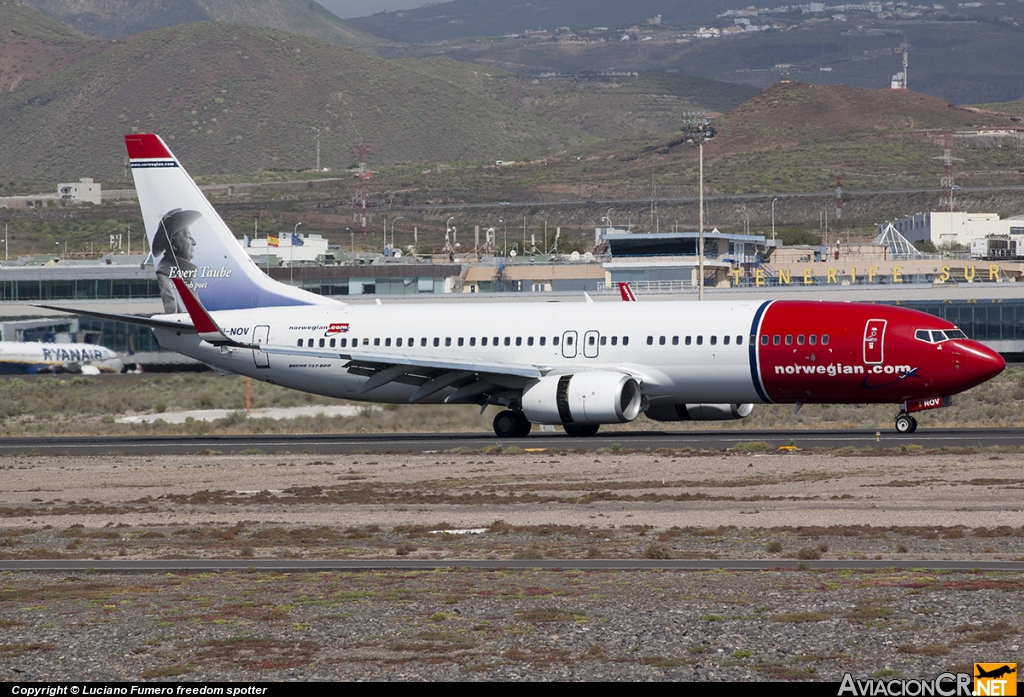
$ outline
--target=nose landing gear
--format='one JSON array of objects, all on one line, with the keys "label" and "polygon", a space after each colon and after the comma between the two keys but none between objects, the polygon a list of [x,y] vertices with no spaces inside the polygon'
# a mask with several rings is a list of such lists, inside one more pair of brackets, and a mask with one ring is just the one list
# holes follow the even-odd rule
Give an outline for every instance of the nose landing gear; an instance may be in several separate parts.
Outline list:
[{"label": "nose landing gear", "polygon": [[917,420],[912,416],[906,413],[900,413],[897,417],[895,423],[896,431],[902,434],[909,433],[913,433],[916,431],[918,424]]}]

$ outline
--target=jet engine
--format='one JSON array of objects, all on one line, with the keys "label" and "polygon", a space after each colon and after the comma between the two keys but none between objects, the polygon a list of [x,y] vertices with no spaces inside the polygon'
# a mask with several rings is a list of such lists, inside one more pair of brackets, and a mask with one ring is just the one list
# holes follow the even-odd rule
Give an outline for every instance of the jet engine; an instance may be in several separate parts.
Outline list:
[{"label": "jet engine", "polygon": [[641,391],[638,381],[626,374],[610,371],[589,371],[574,374],[552,375],[540,379],[528,387],[522,394],[522,410],[529,422],[547,424],[605,424],[630,422],[638,416],[641,404]]},{"label": "jet engine", "polygon": [[710,421],[731,420],[744,418],[750,415],[753,409],[753,404],[678,404],[674,405],[665,405],[651,406],[645,413],[648,418],[657,421]]}]

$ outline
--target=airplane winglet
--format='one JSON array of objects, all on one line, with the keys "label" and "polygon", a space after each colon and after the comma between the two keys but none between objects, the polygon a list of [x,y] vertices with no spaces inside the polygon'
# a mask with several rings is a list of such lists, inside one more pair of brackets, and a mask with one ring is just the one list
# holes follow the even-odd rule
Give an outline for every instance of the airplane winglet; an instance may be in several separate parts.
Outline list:
[{"label": "airplane winglet", "polygon": [[197,332],[202,339],[214,344],[232,344],[237,343],[227,338],[211,316],[202,305],[192,290],[181,277],[176,277],[172,280]]},{"label": "airplane winglet", "polygon": [[627,302],[636,302],[636,297],[629,283],[627,282],[619,282],[618,285],[622,301]]}]

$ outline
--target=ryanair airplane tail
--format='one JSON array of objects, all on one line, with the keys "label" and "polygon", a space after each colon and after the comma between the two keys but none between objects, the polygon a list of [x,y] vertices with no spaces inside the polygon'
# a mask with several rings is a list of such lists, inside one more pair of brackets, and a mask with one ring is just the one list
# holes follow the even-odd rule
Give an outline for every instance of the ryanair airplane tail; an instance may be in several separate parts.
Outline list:
[{"label": "ryanair airplane tail", "polygon": [[211,311],[297,305],[331,304],[335,301],[274,281],[257,267],[209,202],[158,135],[151,134],[131,134],[125,136],[129,158],[166,314],[186,311],[174,288],[173,278],[181,278],[196,293],[205,308]]}]

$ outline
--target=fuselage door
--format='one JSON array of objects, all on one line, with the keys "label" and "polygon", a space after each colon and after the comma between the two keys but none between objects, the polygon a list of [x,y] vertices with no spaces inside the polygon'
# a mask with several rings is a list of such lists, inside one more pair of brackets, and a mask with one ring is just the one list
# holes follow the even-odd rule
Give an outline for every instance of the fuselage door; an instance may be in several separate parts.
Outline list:
[{"label": "fuselage door", "polygon": [[562,356],[569,359],[576,357],[578,352],[577,345],[577,331],[567,331],[563,333],[562,340]]},{"label": "fuselage door", "polygon": [[[270,327],[267,325],[254,326],[253,337],[253,343],[259,345],[268,344]],[[270,368],[269,355],[259,350],[253,349],[253,357],[256,367],[261,368]]]},{"label": "fuselage door", "polygon": [[883,363],[884,357],[884,337],[886,325],[886,320],[878,319],[871,319],[866,322],[863,349],[864,363],[868,365],[879,364]]},{"label": "fuselage door", "polygon": [[597,358],[599,351],[599,332],[595,330],[590,330],[585,333],[583,341],[583,353],[586,358]]}]

